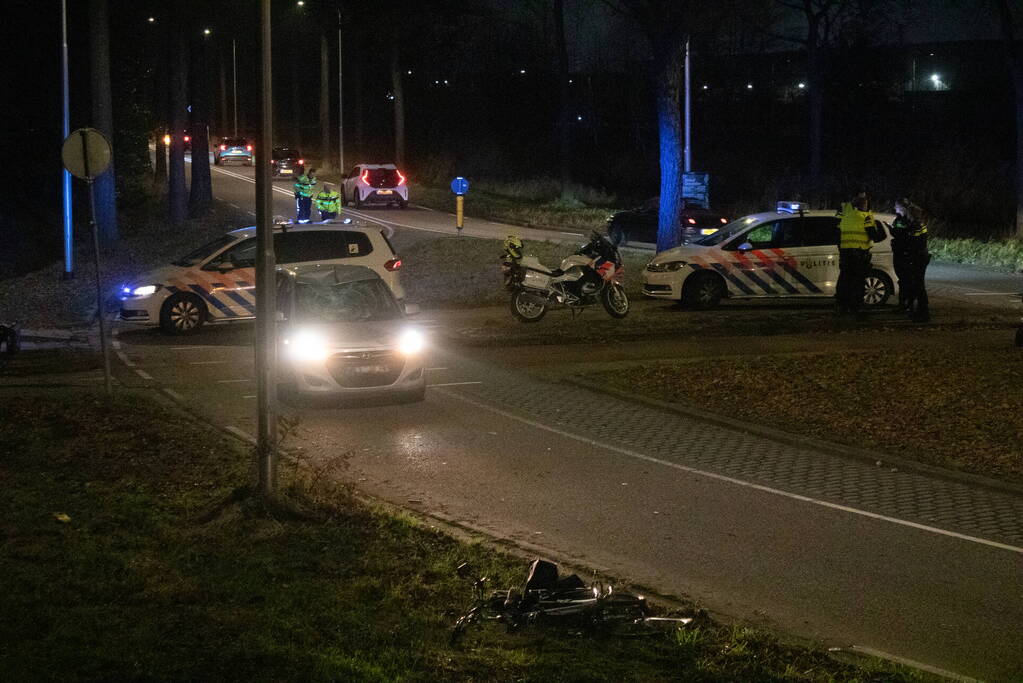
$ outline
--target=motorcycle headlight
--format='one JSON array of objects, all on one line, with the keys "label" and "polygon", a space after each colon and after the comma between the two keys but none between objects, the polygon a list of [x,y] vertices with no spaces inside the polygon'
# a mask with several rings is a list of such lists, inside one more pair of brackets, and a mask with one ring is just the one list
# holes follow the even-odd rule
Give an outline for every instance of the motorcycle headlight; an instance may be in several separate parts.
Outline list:
[{"label": "motorcycle headlight", "polygon": [[647,269],[648,272],[672,272],[680,270],[688,264],[684,261],[669,261],[671,262],[653,263],[648,264]]},{"label": "motorcycle headlight", "polygon": [[405,355],[414,355],[422,351],[425,345],[425,339],[422,333],[414,329],[408,329],[403,332],[399,338],[398,343],[399,351]]},{"label": "motorcycle headlight", "polygon": [[290,337],[285,339],[284,343],[287,347],[287,354],[293,360],[303,362],[321,362],[326,359],[329,354],[329,349],[326,339],[320,334],[307,330],[302,330]]}]

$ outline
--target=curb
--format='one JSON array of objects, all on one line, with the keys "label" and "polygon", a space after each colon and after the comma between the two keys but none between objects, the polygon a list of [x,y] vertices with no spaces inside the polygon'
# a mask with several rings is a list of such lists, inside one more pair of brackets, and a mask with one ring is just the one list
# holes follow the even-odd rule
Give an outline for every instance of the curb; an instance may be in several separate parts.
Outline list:
[{"label": "curb", "polygon": [[677,403],[666,402],[613,389],[576,377],[567,377],[560,380],[574,386],[654,408],[729,429],[748,433],[792,446],[855,460],[877,466],[893,466],[902,471],[908,471],[951,482],[989,489],[999,493],[1023,497],[1023,485],[996,480],[985,476],[951,470],[895,456],[837,444],[760,425],[750,424],[717,414],[705,412]]}]

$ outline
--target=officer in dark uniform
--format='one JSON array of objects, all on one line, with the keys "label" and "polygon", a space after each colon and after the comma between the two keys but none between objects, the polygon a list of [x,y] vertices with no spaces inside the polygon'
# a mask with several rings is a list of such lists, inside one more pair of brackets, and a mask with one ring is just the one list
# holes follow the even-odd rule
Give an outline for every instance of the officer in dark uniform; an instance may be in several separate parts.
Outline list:
[{"label": "officer in dark uniform", "polygon": [[930,321],[929,308],[929,301],[925,285],[925,273],[930,260],[928,248],[928,233],[922,210],[906,198],[896,200],[895,207],[896,216],[892,224],[892,248],[895,271],[899,279],[899,303],[898,310],[907,312],[915,322],[926,322]]}]

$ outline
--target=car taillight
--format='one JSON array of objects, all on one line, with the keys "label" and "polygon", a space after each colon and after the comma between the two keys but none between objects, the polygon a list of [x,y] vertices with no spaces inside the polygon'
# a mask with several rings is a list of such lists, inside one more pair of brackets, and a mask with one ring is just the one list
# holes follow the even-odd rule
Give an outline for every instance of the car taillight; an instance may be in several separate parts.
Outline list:
[{"label": "car taillight", "polygon": [[696,220],[694,218],[690,217],[687,219],[689,224],[694,225],[696,224]]},{"label": "car taillight", "polygon": [[191,138],[187,135],[185,135],[184,138],[184,142],[189,142]]},{"label": "car taillight", "polygon": [[393,258],[384,263],[384,268],[387,270],[392,272],[396,271],[400,269],[402,265],[402,261],[398,258]]},{"label": "car taillight", "polygon": [[368,183],[369,172],[368,170],[364,170],[360,177],[361,181],[365,183]]},{"label": "car taillight", "polygon": [[721,219],[720,217],[720,221],[722,224],[726,224],[728,222],[727,219],[722,217]]},{"label": "car taillight", "polygon": [[253,149],[252,145],[246,145],[246,150],[251,152]]},{"label": "car taillight", "polygon": [[298,159],[297,163],[300,165],[304,165],[304,160],[302,159]]},{"label": "car taillight", "polygon": [[407,179],[400,173],[401,172],[396,170],[399,180],[398,184],[399,186],[405,183]]},{"label": "car taillight", "polygon": [[226,145],[223,144],[219,147],[221,151],[226,151]]}]

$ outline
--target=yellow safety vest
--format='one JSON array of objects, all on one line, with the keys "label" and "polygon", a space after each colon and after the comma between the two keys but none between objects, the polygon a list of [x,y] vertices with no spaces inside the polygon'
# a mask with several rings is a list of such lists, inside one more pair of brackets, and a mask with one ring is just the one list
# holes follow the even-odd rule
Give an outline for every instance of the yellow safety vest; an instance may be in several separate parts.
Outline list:
[{"label": "yellow safety vest", "polygon": [[871,240],[868,233],[868,228],[873,226],[875,222],[872,213],[857,210],[848,202],[843,204],[839,213],[840,221],[840,241],[839,245],[841,249],[860,249],[869,250],[871,246]]}]

